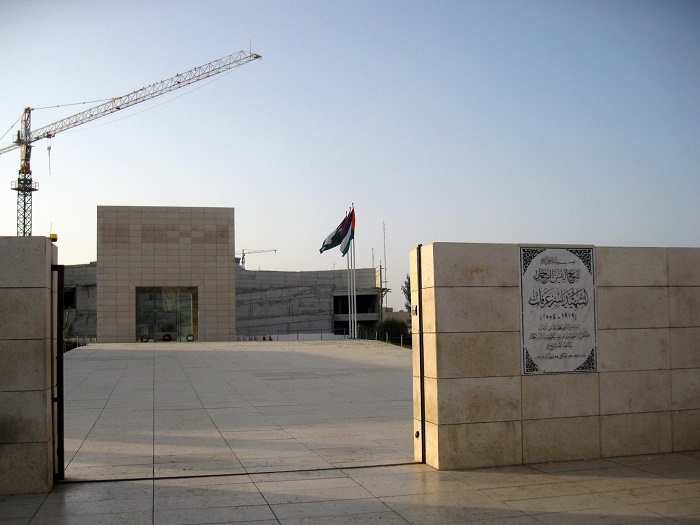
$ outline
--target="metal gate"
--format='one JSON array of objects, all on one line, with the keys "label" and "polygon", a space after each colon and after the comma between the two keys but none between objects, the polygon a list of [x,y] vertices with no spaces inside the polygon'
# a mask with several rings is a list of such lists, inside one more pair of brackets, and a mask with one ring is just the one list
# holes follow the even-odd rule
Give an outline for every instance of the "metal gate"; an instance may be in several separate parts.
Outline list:
[{"label": "metal gate", "polygon": [[54,481],[65,480],[64,414],[64,304],[64,265],[52,265],[52,294],[55,294],[55,300],[51,299],[52,337],[51,345],[52,351],[52,413],[54,456]]}]

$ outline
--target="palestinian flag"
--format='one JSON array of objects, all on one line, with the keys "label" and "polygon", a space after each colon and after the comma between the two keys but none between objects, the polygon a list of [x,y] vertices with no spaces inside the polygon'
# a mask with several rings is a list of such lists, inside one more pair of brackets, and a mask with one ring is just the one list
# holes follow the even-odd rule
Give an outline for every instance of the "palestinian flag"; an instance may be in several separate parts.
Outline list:
[{"label": "palestinian flag", "polygon": [[324,240],[318,253],[322,253],[339,245],[344,256],[347,253],[350,246],[350,242],[355,235],[355,212],[354,208],[345,217],[335,230]]},{"label": "palestinian flag", "polygon": [[348,221],[348,214],[346,216],[336,229],[324,240],[321,248],[320,253],[333,248],[340,245],[344,238],[345,228]]},{"label": "palestinian flag", "polygon": [[344,234],[340,247],[343,256],[345,256],[349,250],[350,244],[354,237],[355,221],[355,217],[354,208],[350,211],[350,215],[346,218],[347,226],[346,224],[347,230]]}]

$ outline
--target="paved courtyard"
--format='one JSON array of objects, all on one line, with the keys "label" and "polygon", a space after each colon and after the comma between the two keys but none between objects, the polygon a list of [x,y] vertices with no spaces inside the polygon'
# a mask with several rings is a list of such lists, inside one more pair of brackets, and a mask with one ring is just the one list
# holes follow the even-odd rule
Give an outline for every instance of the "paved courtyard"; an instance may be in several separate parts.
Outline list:
[{"label": "paved courtyard", "polygon": [[234,523],[299,525],[304,524],[474,524],[643,523],[650,524],[700,523],[700,452],[443,472],[413,462],[411,351],[377,342],[352,342],[95,344],[66,353],[66,483],[58,484],[50,494],[0,497],[0,524],[191,524]]}]

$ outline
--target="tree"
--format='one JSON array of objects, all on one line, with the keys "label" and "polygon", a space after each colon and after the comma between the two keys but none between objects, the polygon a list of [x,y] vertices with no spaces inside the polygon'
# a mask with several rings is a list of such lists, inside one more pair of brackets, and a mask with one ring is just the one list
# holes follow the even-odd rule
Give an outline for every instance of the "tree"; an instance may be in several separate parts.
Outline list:
[{"label": "tree", "polygon": [[404,306],[407,312],[411,312],[411,291],[410,278],[410,274],[406,274],[406,278],[404,283],[401,288],[401,290],[404,296],[405,301]]}]

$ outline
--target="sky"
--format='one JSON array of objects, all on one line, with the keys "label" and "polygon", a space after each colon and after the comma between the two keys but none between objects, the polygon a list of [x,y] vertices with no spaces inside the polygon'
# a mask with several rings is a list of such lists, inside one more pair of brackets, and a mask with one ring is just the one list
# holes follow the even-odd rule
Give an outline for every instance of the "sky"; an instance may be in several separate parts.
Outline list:
[{"label": "sky", "polygon": [[[610,246],[700,246],[700,3],[689,1],[362,1],[233,1],[67,0],[63,2],[0,0],[0,135],[0,147],[10,144],[19,126],[15,122],[28,105],[32,110],[34,130],[95,105],[68,105],[117,97],[245,48],[261,55],[262,59],[168,95],[34,143],[31,170],[41,189],[33,195],[33,235],[58,234],[59,263],[78,264],[96,260],[96,209],[98,205],[209,206],[236,208],[236,250],[278,250],[246,256],[247,269],[294,271],[344,269],[347,263],[338,249],[319,254],[320,245],[354,203],[356,214],[356,267],[386,267],[390,306],[401,310],[410,249],[435,242],[554,244]],[[16,236],[16,193],[9,188],[19,169],[18,150],[0,156],[0,236]]]}]

